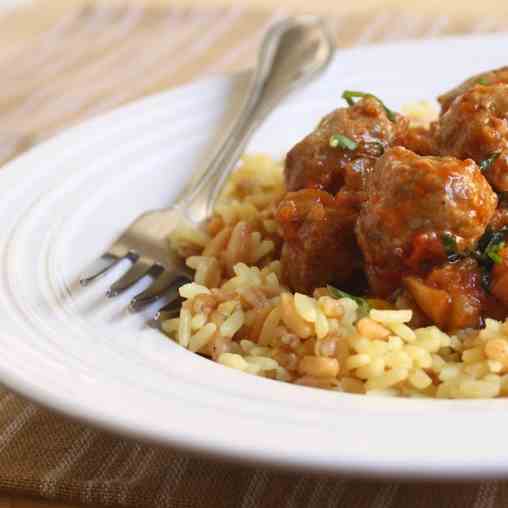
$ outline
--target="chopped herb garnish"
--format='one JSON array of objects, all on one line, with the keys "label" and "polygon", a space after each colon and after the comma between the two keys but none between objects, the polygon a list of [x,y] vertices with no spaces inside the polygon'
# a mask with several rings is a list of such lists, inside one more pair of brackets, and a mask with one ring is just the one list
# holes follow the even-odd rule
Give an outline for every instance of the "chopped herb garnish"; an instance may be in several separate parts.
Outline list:
[{"label": "chopped herb garnish", "polygon": [[487,230],[478,243],[478,247],[475,258],[482,264],[491,268],[491,262],[497,264],[501,263],[502,259],[500,253],[505,246],[506,227],[497,231]]},{"label": "chopped herb garnish", "polygon": [[491,167],[495,162],[499,156],[500,154],[499,152],[495,152],[492,154],[487,158],[483,160],[479,163],[479,167],[482,172],[484,172],[490,169]]},{"label": "chopped herb garnish", "polygon": [[485,86],[490,84],[489,80],[485,77],[482,77],[478,79],[477,84],[483,85]]},{"label": "chopped herb garnish", "polygon": [[491,271],[494,265],[502,262],[501,252],[506,245],[505,239],[508,233],[508,227],[504,227],[495,231],[489,228],[485,232],[478,242],[477,247],[471,254],[476,260],[482,269],[481,283],[484,289],[488,292],[490,288],[491,275]]},{"label": "chopped herb garnish", "polygon": [[501,251],[505,246],[505,243],[506,242],[502,241],[496,244],[495,244],[490,247],[485,251],[485,255],[489,257],[495,264],[500,264],[502,260],[500,253]]},{"label": "chopped herb garnish", "polygon": [[371,308],[369,304],[365,298],[360,297],[352,295],[335,287],[328,284],[327,288],[331,296],[336,299],[347,298],[352,300],[358,304],[360,312],[365,315],[368,314]]},{"label": "chopped herb garnish", "polygon": [[385,111],[386,114],[390,121],[394,122],[396,120],[396,116],[395,112],[390,109],[385,105],[383,101],[376,96],[370,93],[368,93],[357,91],[345,90],[342,95],[342,98],[345,99],[349,106],[351,106],[355,104],[354,98],[364,98],[369,97],[374,99],[378,101]]},{"label": "chopped herb garnish", "polygon": [[458,253],[458,249],[456,239],[454,236],[448,233],[443,233],[441,237],[441,241],[446,254],[447,254],[448,258],[452,257],[456,257]]},{"label": "chopped herb garnish", "polygon": [[341,148],[345,150],[354,151],[358,147],[358,143],[351,139],[341,134],[335,134],[330,137],[329,143],[330,147],[335,148]]}]

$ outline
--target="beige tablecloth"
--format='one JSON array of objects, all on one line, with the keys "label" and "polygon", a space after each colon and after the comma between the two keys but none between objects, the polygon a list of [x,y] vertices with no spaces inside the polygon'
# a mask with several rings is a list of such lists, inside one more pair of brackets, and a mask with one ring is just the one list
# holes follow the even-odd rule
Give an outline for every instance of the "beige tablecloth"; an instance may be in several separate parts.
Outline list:
[{"label": "beige tablecloth", "polygon": [[[457,507],[474,506],[478,508],[505,506],[508,502],[508,484],[492,482],[451,486],[361,482],[328,477],[309,477],[187,458],[171,451],[130,441],[72,422],[25,401],[7,391],[0,391],[0,491],[77,502],[114,506],[156,507],[289,507],[315,508],[341,506],[358,508]],[[0,46],[0,161],[4,162],[32,144],[51,136],[63,128],[139,97],[192,79],[199,75],[240,68],[252,64],[258,42],[267,25],[286,13],[281,9],[270,12],[250,12],[240,7],[211,10],[143,9],[133,3],[106,7],[70,8],[52,22],[27,33],[25,39]],[[425,17],[397,11],[382,11],[365,15],[343,16],[332,19],[340,47],[412,37],[419,38],[443,34],[494,31],[508,28],[508,17],[489,18],[470,21],[442,16]],[[15,13],[0,17],[0,32],[13,23]],[[38,16],[36,7],[24,12],[26,16]]]}]

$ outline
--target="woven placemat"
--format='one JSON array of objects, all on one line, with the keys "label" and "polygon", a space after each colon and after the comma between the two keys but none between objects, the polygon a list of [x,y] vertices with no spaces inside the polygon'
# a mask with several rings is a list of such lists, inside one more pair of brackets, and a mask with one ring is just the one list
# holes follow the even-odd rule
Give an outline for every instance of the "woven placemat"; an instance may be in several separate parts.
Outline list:
[{"label": "woven placemat", "polygon": [[[7,391],[0,391],[0,491],[105,506],[166,507],[267,507],[306,507],[315,508],[341,506],[386,508],[427,507],[500,507],[508,504],[508,483],[488,482],[455,486],[360,482],[329,477],[309,477],[217,463],[183,456],[172,451],[127,440],[72,422],[25,401]],[[200,75],[242,68],[253,63],[257,45],[265,27],[286,13],[281,9],[269,13],[246,11],[240,7],[210,10],[176,9],[169,8],[148,10],[129,3],[106,7],[71,7],[59,18],[30,33],[21,41],[0,48],[0,162],[4,162],[36,143],[71,125],[139,97],[192,79]],[[412,15],[404,12],[386,11],[363,15],[337,17],[333,20],[339,47],[412,37],[419,38],[443,34],[497,31],[508,28],[508,19],[488,17],[477,21]],[[0,27],[8,27],[17,12],[0,16]],[[22,15],[38,16],[37,6]]]}]

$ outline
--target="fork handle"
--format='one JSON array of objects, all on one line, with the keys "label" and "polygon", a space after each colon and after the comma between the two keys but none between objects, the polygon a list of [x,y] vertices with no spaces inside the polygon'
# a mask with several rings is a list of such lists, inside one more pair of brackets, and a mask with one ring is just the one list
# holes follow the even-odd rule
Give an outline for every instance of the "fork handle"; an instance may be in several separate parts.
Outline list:
[{"label": "fork handle", "polygon": [[333,55],[335,47],[334,39],[323,19],[315,16],[302,16],[287,19],[273,25],[266,34],[259,50],[256,68],[251,79],[246,98],[238,116],[230,128],[228,134],[206,169],[178,201],[188,219],[197,224],[210,216],[218,196],[227,178],[238,161],[255,130],[273,108],[291,92],[318,76],[327,66]]}]

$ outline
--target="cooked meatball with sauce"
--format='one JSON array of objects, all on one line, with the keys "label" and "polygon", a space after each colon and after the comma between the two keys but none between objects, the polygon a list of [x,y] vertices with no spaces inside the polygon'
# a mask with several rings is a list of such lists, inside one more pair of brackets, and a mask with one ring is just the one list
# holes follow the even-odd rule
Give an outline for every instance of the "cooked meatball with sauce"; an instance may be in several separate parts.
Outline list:
[{"label": "cooked meatball with sauce", "polygon": [[497,192],[508,192],[508,84],[497,84],[487,86],[477,85],[467,91],[453,102],[445,114],[441,116],[437,130],[437,140],[441,154],[453,156],[462,159],[470,158],[483,167],[485,176]]},{"label": "cooked meatball with sauce", "polygon": [[353,194],[342,192],[335,197],[326,192],[314,189],[307,189],[288,193],[278,207],[277,218],[282,230],[285,243],[282,252],[283,279],[294,290],[310,294],[316,288],[331,283],[343,284],[349,281],[356,270],[361,268],[361,254],[356,243],[354,231],[359,205],[358,198]]},{"label": "cooked meatball with sauce", "polygon": [[[363,185],[363,178],[373,166],[376,160],[407,128],[408,121],[398,114],[392,122],[382,103],[376,98],[366,97],[349,107],[337,109],[323,118],[316,129],[291,149],[287,155],[285,165],[285,178],[288,191],[294,191],[309,188],[323,190],[335,194],[344,186],[351,190],[361,189]],[[330,146],[330,138],[337,134],[343,135],[358,145],[356,149],[352,150]]]},{"label": "cooked meatball with sauce", "polygon": [[[399,115],[391,116],[379,99],[369,96],[346,108],[340,108],[323,118],[316,130],[299,143],[287,154],[285,169],[286,188],[290,191],[278,208],[277,218],[283,232],[282,268],[285,282],[295,290],[310,293],[314,288],[334,282],[343,286],[352,280],[355,270],[361,268],[361,254],[356,242],[354,229],[364,195],[363,191],[365,177],[385,150],[407,131],[408,122]],[[330,139],[336,135],[341,135],[356,145],[354,149],[330,145]]]},{"label": "cooked meatball with sauce", "polygon": [[436,125],[434,122],[430,127],[416,126],[410,126],[406,131],[399,139],[400,145],[414,152],[419,155],[438,155],[439,153],[436,143],[435,132]]},{"label": "cooked meatball with sauce", "polygon": [[470,160],[463,161],[452,157],[419,156],[402,147],[396,147],[388,150],[378,161],[374,169],[367,177],[366,186],[367,199],[362,208],[356,228],[358,241],[365,259],[365,268],[372,292],[379,296],[387,297],[400,287],[404,276],[412,274],[424,274],[433,267],[446,261],[447,253],[443,241],[444,237],[452,239],[458,253],[463,252],[473,247],[484,232],[496,209],[498,199],[476,164]]},{"label": "cooked meatball with sauce", "polygon": [[[285,166],[285,177],[288,193],[278,208],[277,217],[284,239],[281,259],[284,282],[294,290],[310,294],[316,288],[331,284],[350,292],[388,300],[388,304],[414,308],[414,319],[420,326],[433,323],[448,331],[481,327],[485,317],[504,319],[508,313],[508,239],[508,71],[507,67],[476,76],[439,98],[442,108],[441,117],[429,126],[410,126],[408,119],[391,113],[377,98],[368,95],[349,107],[336,110],[325,117],[318,127],[288,153]],[[334,146],[331,139],[339,135],[348,141]],[[493,234],[496,238],[495,251],[487,243]]]},{"label": "cooked meatball with sauce", "polygon": [[465,81],[458,86],[447,92],[439,97],[438,100],[440,102],[443,114],[448,110],[455,99],[476,85],[492,85],[501,83],[508,84],[508,66],[507,66],[475,75]]},{"label": "cooked meatball with sauce", "polygon": [[500,201],[499,205],[492,218],[488,226],[493,230],[498,230],[504,228],[508,226],[508,208],[506,208],[508,203]]}]

